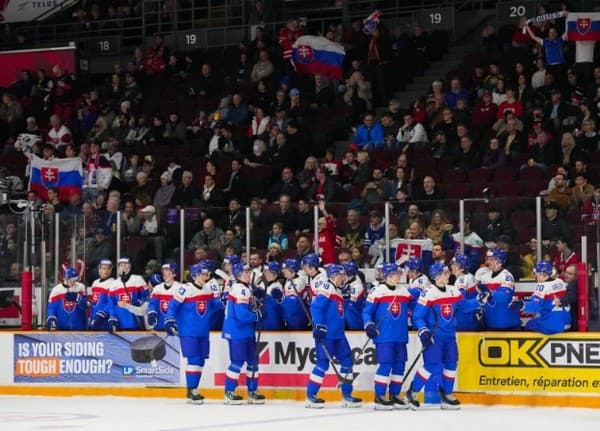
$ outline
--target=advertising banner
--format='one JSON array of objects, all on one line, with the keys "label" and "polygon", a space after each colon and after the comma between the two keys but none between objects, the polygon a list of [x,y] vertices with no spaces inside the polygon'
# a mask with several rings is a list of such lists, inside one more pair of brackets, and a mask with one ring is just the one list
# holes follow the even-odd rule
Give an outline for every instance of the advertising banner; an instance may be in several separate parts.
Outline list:
[{"label": "advertising banner", "polygon": [[159,356],[156,361],[144,363],[137,362],[133,359],[132,344],[145,335],[137,333],[108,334],[91,332],[93,333],[31,333],[14,335],[14,383],[110,383],[144,385],[161,385],[180,384],[180,357],[178,340],[174,337],[167,338],[163,355]]},{"label": "advertising banner", "polygon": [[[259,349],[259,382],[261,388],[268,388],[301,390],[304,395],[309,376],[316,362],[314,343],[311,332],[268,332],[262,334]],[[373,380],[376,369],[375,347],[371,342],[360,355],[360,351],[366,340],[366,335],[362,332],[348,332],[347,336],[354,355],[354,365],[353,370],[356,377],[354,386],[356,390],[364,390],[371,391],[373,387]],[[221,339],[220,334],[212,333],[211,338],[211,352],[204,368],[201,383],[202,388],[224,387],[225,373],[229,364],[229,356],[226,341]],[[330,366],[323,382],[323,389],[336,389],[339,381]],[[408,362],[411,363],[420,350],[420,345],[415,336],[411,334],[408,350]],[[240,384],[245,384],[245,377],[242,373],[240,377]]]},{"label": "advertising banner", "polygon": [[533,333],[472,333],[459,335],[459,349],[460,355],[457,384],[458,391],[515,394],[529,394],[546,395],[550,394],[573,395],[597,395],[600,388],[600,338],[598,334],[586,333],[561,334],[549,337]]},{"label": "advertising banner", "polygon": [[35,75],[37,70],[45,69],[50,76],[53,65],[60,65],[66,71],[71,73],[76,72],[76,47],[69,47],[46,49],[38,49],[0,52],[0,63],[2,66],[0,69],[0,87],[8,87],[19,79],[23,70],[29,70]]},{"label": "advertising banner", "polygon": [[73,4],[73,0],[37,0],[33,1],[29,0],[0,0],[0,21],[9,23],[16,22],[27,22],[32,21],[54,9],[61,10],[57,7],[61,6],[66,7],[69,3]]}]

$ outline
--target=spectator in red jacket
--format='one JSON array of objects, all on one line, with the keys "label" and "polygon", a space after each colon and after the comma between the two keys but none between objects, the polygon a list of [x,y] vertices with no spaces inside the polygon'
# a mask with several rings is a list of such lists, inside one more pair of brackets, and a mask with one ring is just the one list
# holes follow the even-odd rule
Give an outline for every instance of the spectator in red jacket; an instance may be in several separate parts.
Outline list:
[{"label": "spectator in red jacket", "polygon": [[557,276],[564,280],[564,273],[568,266],[576,264],[580,262],[580,258],[571,248],[571,240],[567,237],[562,237],[557,240],[556,244],[556,248],[558,252],[554,259],[554,266],[557,272]]},{"label": "spectator in red jacket", "polygon": [[488,128],[492,126],[496,120],[498,110],[498,106],[492,103],[492,98],[491,91],[487,90],[483,92],[482,98],[477,101],[472,113],[472,124],[474,128]]},{"label": "spectator in red jacket", "polygon": [[336,255],[335,251],[336,239],[336,234],[333,216],[327,212],[325,205],[325,201],[321,200],[318,204],[319,209],[323,217],[320,217],[318,221],[318,249],[321,260],[323,266],[337,262],[336,261]]}]

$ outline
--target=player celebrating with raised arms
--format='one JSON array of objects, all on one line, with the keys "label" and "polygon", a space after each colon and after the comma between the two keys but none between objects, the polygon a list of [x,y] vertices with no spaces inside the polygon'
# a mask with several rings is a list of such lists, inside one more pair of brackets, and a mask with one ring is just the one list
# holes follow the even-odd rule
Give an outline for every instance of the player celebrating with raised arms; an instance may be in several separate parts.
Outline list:
[{"label": "player celebrating with raised arms", "polygon": [[450,271],[444,263],[434,263],[430,268],[429,274],[434,283],[430,288],[422,291],[411,319],[421,341],[424,365],[417,372],[410,388],[406,393],[406,400],[414,411],[421,407],[414,393],[421,390],[432,376],[442,376],[439,388],[442,409],[459,409],[460,403],[453,394],[458,358],[458,351],[456,339],[456,321],[455,316],[457,309],[461,308],[465,312],[474,310],[486,303],[490,296],[489,292],[481,292],[476,299],[466,300],[457,287],[448,284],[450,276]]},{"label": "player celebrating with raised arms", "polygon": [[[341,366],[340,375],[352,375],[353,358],[350,346],[345,334],[345,325],[342,289],[345,282],[346,275],[342,266],[337,264],[332,264],[327,267],[328,280],[321,285],[311,304],[313,331],[316,347],[316,363],[310,375],[307,387],[307,408],[323,408],[325,400],[316,397],[333,357],[337,359]],[[362,399],[352,396],[353,384],[344,380],[341,385],[342,395],[342,407],[361,407]]]},{"label": "player celebrating with raised arms", "polygon": [[182,285],[175,280],[178,267],[176,263],[164,263],[161,268],[163,282],[155,286],[151,294],[148,309],[148,324],[157,330],[165,330],[165,319],[167,315],[170,301],[172,300],[174,294]]},{"label": "player celebrating with raised arms", "polygon": [[257,344],[255,338],[255,324],[260,324],[263,318],[263,312],[256,307],[253,294],[253,288],[250,284],[251,274],[249,266],[241,263],[233,265],[232,273],[235,278],[228,296],[222,335],[229,342],[230,364],[226,372],[225,391],[225,404],[242,404],[243,398],[235,393],[238,383],[239,376],[244,363],[246,363],[248,398],[248,404],[264,404],[265,397],[257,392],[258,380]]},{"label": "player celebrating with raised arms", "polygon": [[51,290],[48,302],[48,317],[45,324],[46,329],[51,331],[58,330],[70,330],[79,331],[87,329],[86,315],[87,303],[84,285],[78,282],[79,275],[74,268],[68,267],[63,270],[62,277],[63,281],[57,285]]},{"label": "player celebrating with raised arms", "polygon": [[[414,298],[406,287],[399,285],[400,279],[400,268],[394,263],[385,263],[382,269],[384,280],[370,291],[365,304],[363,312],[364,327],[368,337],[372,339],[376,347],[376,357],[379,365],[375,375],[375,410],[405,409],[409,406],[399,397],[400,393],[407,355],[406,345],[408,341],[408,303]],[[389,400],[385,397],[389,386]]]},{"label": "player celebrating with raised arms", "polygon": [[168,311],[163,324],[168,335],[178,334],[180,339],[182,354],[187,359],[186,374],[187,399],[189,403],[202,404],[205,397],[197,391],[205,361],[209,356],[209,339],[212,314],[223,308],[219,295],[215,295],[210,282],[212,265],[210,261],[205,260],[191,266],[189,273],[192,282],[177,286],[168,305]]}]

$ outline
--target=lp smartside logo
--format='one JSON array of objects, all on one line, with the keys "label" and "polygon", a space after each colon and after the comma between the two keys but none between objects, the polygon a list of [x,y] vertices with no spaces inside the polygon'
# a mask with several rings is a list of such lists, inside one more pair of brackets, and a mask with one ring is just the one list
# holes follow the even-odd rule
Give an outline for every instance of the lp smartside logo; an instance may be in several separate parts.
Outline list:
[{"label": "lp smartside logo", "polygon": [[480,365],[487,367],[517,367],[558,368],[600,368],[600,339],[584,339],[580,340],[568,339],[557,339],[527,338],[485,338],[480,341],[478,350]]}]

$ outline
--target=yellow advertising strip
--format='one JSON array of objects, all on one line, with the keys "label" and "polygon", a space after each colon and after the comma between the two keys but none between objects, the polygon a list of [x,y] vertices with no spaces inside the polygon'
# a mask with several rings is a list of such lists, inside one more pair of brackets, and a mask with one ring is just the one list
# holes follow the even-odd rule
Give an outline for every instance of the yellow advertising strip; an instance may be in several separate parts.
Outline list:
[{"label": "yellow advertising strip", "polygon": [[[178,398],[185,400],[185,389],[181,388],[101,387],[43,386],[20,385],[22,386],[0,386],[0,395],[65,397],[72,396],[115,396],[141,398]],[[600,408],[600,397],[575,396],[571,397],[519,395],[456,393],[463,404],[495,405],[508,405],[550,407],[592,408]],[[260,391],[270,400],[283,400],[304,401],[306,393],[302,390],[266,389]],[[202,394],[211,400],[222,400],[223,389],[202,389]],[[336,402],[340,401],[339,391],[323,390],[318,394],[328,402]],[[353,393],[367,402],[372,402],[373,398],[372,392],[362,391],[357,391]],[[240,391],[241,396],[246,396],[245,391]]]}]

